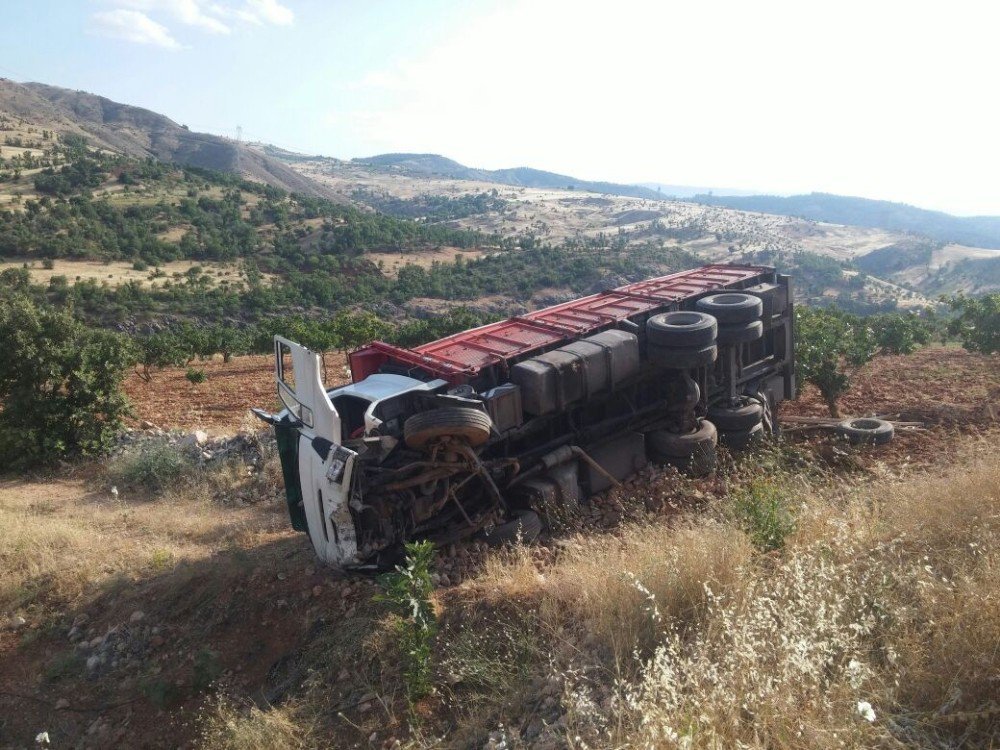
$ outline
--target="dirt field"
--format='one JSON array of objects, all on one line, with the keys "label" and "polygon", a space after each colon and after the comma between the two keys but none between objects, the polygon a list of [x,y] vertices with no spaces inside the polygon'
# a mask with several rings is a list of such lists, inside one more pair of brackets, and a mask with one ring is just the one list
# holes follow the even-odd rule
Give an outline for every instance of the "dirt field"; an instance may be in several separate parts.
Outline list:
[{"label": "dirt field", "polygon": [[[248,427],[257,428],[257,420],[249,414],[249,408],[279,409],[274,378],[274,360],[270,355],[234,357],[230,363],[224,363],[220,356],[208,362],[197,362],[193,366],[206,372],[206,381],[192,384],[185,376],[187,368],[168,368],[154,373],[149,383],[135,373],[126,380],[125,390],[132,402],[136,413],[134,424],[149,422],[161,428],[201,429],[212,435],[232,434]],[[326,354],[326,365],[330,388],[346,381],[345,371],[346,359],[339,354]]]},{"label": "dirt field", "polygon": [[48,284],[53,276],[64,276],[70,284],[90,279],[116,286],[129,282],[137,282],[145,286],[153,287],[162,286],[165,281],[175,282],[194,266],[202,267],[205,276],[215,284],[225,281],[232,283],[239,282],[242,278],[238,265],[230,263],[187,261],[170,261],[157,267],[164,275],[154,275],[154,267],[141,271],[134,269],[131,261],[109,261],[55,260],[52,269],[46,269],[40,260],[12,259],[0,263],[0,270],[27,267],[35,283]]}]

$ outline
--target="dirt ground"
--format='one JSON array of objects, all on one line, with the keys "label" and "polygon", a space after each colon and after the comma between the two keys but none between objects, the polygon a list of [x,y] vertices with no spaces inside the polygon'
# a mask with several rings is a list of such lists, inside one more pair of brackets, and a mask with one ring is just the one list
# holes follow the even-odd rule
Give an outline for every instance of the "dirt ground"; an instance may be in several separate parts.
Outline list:
[{"label": "dirt ground", "polygon": [[[248,411],[253,407],[279,411],[274,375],[274,359],[269,355],[235,357],[227,364],[218,356],[211,361],[194,363],[191,367],[205,371],[205,382],[192,383],[185,376],[188,368],[167,368],[153,373],[148,383],[136,372],[125,381],[125,390],[133,405],[135,415],[133,427],[145,422],[164,429],[203,430],[214,436],[232,434],[244,429],[256,429],[257,422]],[[326,354],[327,384],[331,387],[347,382],[345,370],[346,360],[341,354]]]},{"label": "dirt ground", "polygon": [[172,261],[158,266],[165,275],[154,277],[153,267],[141,271],[134,269],[132,261],[112,261],[56,260],[52,269],[44,268],[42,263],[35,259],[14,259],[0,263],[0,272],[9,268],[27,267],[34,283],[48,284],[53,276],[64,276],[70,284],[78,281],[95,280],[116,287],[128,282],[137,282],[148,287],[162,286],[165,281],[175,282],[194,266],[202,267],[205,276],[215,284],[225,281],[235,283],[241,280],[241,272],[236,264],[188,261]]}]

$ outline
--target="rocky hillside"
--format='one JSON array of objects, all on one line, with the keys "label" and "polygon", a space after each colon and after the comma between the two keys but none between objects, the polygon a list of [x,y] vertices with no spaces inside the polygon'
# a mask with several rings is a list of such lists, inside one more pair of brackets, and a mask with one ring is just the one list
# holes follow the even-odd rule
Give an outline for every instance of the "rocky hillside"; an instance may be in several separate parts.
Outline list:
[{"label": "rocky hillside", "polygon": [[280,161],[223,137],[192,131],[163,115],[142,108],[119,103],[97,95],[39,83],[18,83],[0,78],[0,113],[51,129],[62,134],[70,133],[87,137],[91,145],[136,157],[152,157],[162,161],[240,174],[247,178],[287,190],[314,195],[325,195],[325,190]]}]

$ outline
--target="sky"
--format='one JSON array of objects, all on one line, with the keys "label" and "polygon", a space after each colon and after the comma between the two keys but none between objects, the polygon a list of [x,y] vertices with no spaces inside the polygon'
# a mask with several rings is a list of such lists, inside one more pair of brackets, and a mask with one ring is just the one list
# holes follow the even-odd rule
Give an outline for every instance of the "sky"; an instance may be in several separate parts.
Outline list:
[{"label": "sky", "polygon": [[0,76],[90,91],[120,102],[147,107],[197,130],[264,141],[297,151],[347,158],[397,151],[438,153],[482,169],[528,165],[585,179],[734,188],[786,194],[820,191],[898,201],[963,215],[1000,214],[997,82],[1000,64],[995,41],[1000,9],[994,2],[807,1],[477,0],[3,0],[0,28]]}]

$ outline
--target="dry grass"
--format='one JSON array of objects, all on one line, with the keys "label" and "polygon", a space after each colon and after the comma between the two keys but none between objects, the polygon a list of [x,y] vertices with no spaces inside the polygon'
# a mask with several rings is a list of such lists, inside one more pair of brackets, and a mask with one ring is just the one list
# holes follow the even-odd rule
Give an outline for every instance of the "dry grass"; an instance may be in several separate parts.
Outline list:
[{"label": "dry grass", "polygon": [[202,735],[200,745],[217,750],[291,750],[321,744],[313,726],[305,722],[302,716],[296,712],[294,705],[262,710],[254,706],[243,706],[219,697],[201,716]]},{"label": "dry grass", "polygon": [[[574,747],[792,748],[897,746],[944,747],[980,746],[1000,725],[996,691],[1000,659],[1000,464],[988,455],[940,475],[857,488],[822,487],[800,493],[797,528],[781,553],[754,554],[743,531],[718,520],[692,520],[675,529],[629,527],[616,539],[574,540],[548,568],[523,551],[495,559],[473,587],[494,601],[516,600],[551,633],[555,665],[565,680],[563,741]],[[861,716],[865,702],[873,707],[874,722]],[[621,662],[630,649],[636,649],[630,665]]]},{"label": "dry grass", "polygon": [[74,605],[85,594],[96,591],[116,577],[135,580],[158,573],[183,561],[203,560],[219,550],[250,545],[285,529],[278,505],[230,507],[219,499],[240,489],[270,498],[278,481],[278,470],[273,457],[260,474],[249,478],[242,464],[227,463],[212,471],[190,471],[163,494],[152,499],[140,489],[122,489],[117,496],[112,494],[103,469],[92,467],[78,478],[32,481],[16,480],[0,484],[0,567],[5,572],[0,581],[0,612],[54,613]]}]

